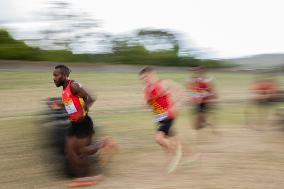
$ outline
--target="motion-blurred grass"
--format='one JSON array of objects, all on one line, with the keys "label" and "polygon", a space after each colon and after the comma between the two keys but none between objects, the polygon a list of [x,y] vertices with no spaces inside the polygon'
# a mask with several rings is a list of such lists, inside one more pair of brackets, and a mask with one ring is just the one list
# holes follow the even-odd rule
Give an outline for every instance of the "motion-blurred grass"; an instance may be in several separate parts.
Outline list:
[{"label": "motion-blurred grass", "polygon": [[[60,96],[61,89],[54,86],[52,79],[52,69],[44,71],[0,71],[0,102],[1,107],[0,114],[0,133],[1,139],[0,152],[0,181],[2,186],[8,188],[33,188],[47,187],[54,188],[62,186],[60,180],[53,183],[49,176],[53,175],[53,166],[42,161],[43,156],[49,156],[41,146],[43,130],[38,121],[42,119],[38,115],[44,106],[41,100],[53,96]],[[110,72],[106,73],[86,72],[80,71],[71,74],[71,78],[79,81],[90,91],[98,96],[98,100],[92,108],[90,114],[93,118],[96,125],[102,133],[113,136],[120,145],[121,150],[115,159],[115,163],[110,165],[112,178],[128,175],[125,171],[127,162],[133,162],[128,165],[143,165],[148,162],[151,167],[158,166],[159,162],[146,155],[160,152],[160,148],[154,142],[155,125],[152,118],[152,113],[146,108],[142,92],[143,85],[138,79],[137,73],[120,73]],[[215,112],[217,119],[217,129],[244,129],[244,111],[245,103],[228,103],[232,100],[241,100],[247,98],[249,84],[253,78],[250,74],[231,73],[212,73],[219,93],[220,101]],[[175,126],[188,143],[193,144],[197,134],[192,129],[192,121],[188,107],[185,103]],[[162,79],[172,79],[183,85],[189,74],[185,72],[177,73],[159,73]],[[218,136],[222,143],[208,148],[207,150],[219,149],[227,149],[226,145],[232,145],[238,142],[238,138],[222,139]],[[277,161],[281,163],[281,154],[274,155],[261,151],[263,157],[258,161]],[[260,153],[256,151],[246,152],[253,162]],[[226,171],[234,170],[236,162],[232,164],[225,160]],[[234,156],[242,160],[246,159],[245,152]],[[143,163],[139,157],[149,157]],[[272,141],[273,145],[282,143],[277,140]],[[209,166],[203,168],[206,170],[215,170]],[[204,173],[195,171],[201,178]],[[243,133],[237,133],[237,137],[242,137]],[[145,182],[140,177],[141,185]],[[271,140],[265,137],[266,142]],[[126,169],[131,172],[131,168]],[[262,147],[253,147],[258,149]],[[128,173],[134,176],[136,174]],[[230,158],[234,157],[229,154]]]}]

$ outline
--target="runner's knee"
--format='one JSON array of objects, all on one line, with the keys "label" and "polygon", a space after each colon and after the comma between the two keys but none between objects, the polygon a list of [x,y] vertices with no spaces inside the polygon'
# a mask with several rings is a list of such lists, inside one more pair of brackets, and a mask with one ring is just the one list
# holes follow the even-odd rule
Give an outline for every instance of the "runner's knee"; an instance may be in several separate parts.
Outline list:
[{"label": "runner's knee", "polygon": [[157,134],[155,137],[155,142],[159,144],[164,144],[164,141],[165,137],[161,134]]}]

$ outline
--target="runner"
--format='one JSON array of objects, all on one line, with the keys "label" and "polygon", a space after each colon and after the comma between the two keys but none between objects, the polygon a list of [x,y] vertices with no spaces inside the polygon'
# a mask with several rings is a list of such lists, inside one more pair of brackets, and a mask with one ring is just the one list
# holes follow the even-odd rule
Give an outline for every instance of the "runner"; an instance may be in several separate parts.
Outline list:
[{"label": "runner", "polygon": [[95,132],[93,122],[91,118],[89,117],[88,112],[89,109],[95,101],[95,98],[88,93],[78,82],[69,79],[69,75],[71,71],[67,66],[63,65],[59,65],[54,68],[53,74],[53,78],[54,82],[57,87],[63,87],[62,96],[62,106],[64,106],[69,116],[71,123],[67,131],[65,139],[65,153],[67,161],[66,161],[68,169],[70,176],[77,178],[76,181],[93,181],[98,179],[98,177],[88,177],[91,172],[90,170],[91,166],[88,160],[88,156],[96,153],[101,150],[105,149],[114,148],[115,144],[111,138],[106,138],[92,145],[92,138]]},{"label": "runner", "polygon": [[[260,76],[256,77],[254,82],[251,84],[250,89],[252,96],[251,102],[256,108],[256,115],[254,118],[258,121],[254,122],[258,125],[262,125],[266,123],[268,119],[272,114],[273,110],[277,110],[275,106],[277,101],[279,101],[280,97],[279,92],[279,86],[273,76],[267,75],[265,76]],[[252,124],[251,118],[252,119],[254,115],[252,115],[253,111],[252,107],[248,107],[247,110],[247,122],[249,125]]]},{"label": "runner", "polygon": [[187,88],[190,93],[190,101],[194,107],[194,113],[195,111],[194,120],[194,128],[198,130],[199,129],[203,128],[208,125],[213,126],[213,124],[208,123],[208,113],[212,110],[213,102],[217,97],[215,90],[214,90],[212,78],[210,78],[206,77],[205,73],[205,69],[203,66],[199,66],[193,70],[194,72],[193,78],[188,80],[187,83]]},{"label": "runner", "polygon": [[[175,134],[172,127],[178,114],[177,107],[181,100],[182,92],[181,88],[177,85],[171,81],[163,80],[159,80],[154,70],[150,67],[146,67],[139,72],[140,79],[144,81],[146,86],[144,90],[145,99],[148,105],[152,108],[155,115],[155,120],[157,123],[157,131],[155,137],[156,143],[160,145],[168,154],[175,154],[175,156],[172,160],[168,169],[169,173],[173,171],[176,167],[182,156],[182,146],[179,138]],[[175,96],[172,94],[175,93]]]}]

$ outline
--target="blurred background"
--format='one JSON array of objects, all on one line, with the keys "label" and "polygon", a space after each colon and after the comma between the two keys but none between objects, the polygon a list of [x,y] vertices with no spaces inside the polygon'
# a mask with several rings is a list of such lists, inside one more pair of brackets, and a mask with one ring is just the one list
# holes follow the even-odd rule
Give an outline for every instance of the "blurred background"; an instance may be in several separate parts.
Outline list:
[{"label": "blurred background", "polygon": [[[105,169],[108,180],[95,187],[102,188],[242,188],[284,188],[284,166],[283,134],[284,126],[283,92],[284,50],[284,28],[281,24],[284,15],[282,8],[284,4],[281,0],[248,1],[218,0],[136,1],[124,0],[120,1],[74,0],[0,0],[0,133],[1,137],[0,152],[0,188],[63,188],[64,178],[58,176],[56,169],[61,169],[59,164],[45,159],[55,153],[47,148],[51,138],[45,135],[51,131],[46,128],[47,114],[46,98],[61,96],[61,90],[55,87],[51,75],[56,64],[67,64],[72,70],[70,78],[77,80],[93,94],[99,96],[90,113],[101,135],[112,135],[120,146],[120,150]],[[137,74],[146,65],[153,65],[161,79],[170,79],[181,85],[188,94],[187,80],[195,76],[191,67],[202,66],[208,68],[206,74],[213,81],[218,96],[210,119],[217,133],[212,133],[210,127],[198,131],[193,128],[194,117],[190,100],[186,97],[180,109],[180,115],[175,124],[176,129],[184,138],[193,151],[203,154],[200,161],[192,165],[181,165],[174,175],[167,175],[164,170],[166,163],[164,155],[159,146],[154,143],[155,125],[150,110],[146,107],[143,97],[143,86]]]}]

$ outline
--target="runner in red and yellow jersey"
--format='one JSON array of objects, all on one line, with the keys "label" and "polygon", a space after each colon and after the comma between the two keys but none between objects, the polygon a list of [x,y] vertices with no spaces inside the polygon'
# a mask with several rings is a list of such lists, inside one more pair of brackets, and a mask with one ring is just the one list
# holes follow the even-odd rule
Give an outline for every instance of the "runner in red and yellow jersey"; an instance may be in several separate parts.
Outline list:
[{"label": "runner in red and yellow jersey", "polygon": [[273,79],[262,79],[264,80],[259,80],[254,82],[251,87],[251,89],[254,94],[254,102],[260,105],[265,105],[270,104],[276,101],[278,97],[278,95],[277,95],[279,90],[278,85]]},{"label": "runner in red and yellow jersey", "polygon": [[144,81],[146,86],[144,89],[145,100],[146,100],[148,105],[152,108],[154,114],[154,118],[157,123],[157,132],[155,138],[156,143],[160,145],[164,150],[170,154],[176,153],[175,157],[169,167],[167,172],[172,172],[180,160],[182,155],[181,145],[180,138],[176,137],[172,127],[175,120],[178,114],[177,107],[182,99],[183,92],[179,86],[172,81],[164,80],[159,80],[154,70],[150,67],[146,67],[139,72],[140,79]]},{"label": "runner in red and yellow jersey", "polygon": [[[155,120],[159,122],[173,122],[176,116],[177,112],[175,108],[174,102],[171,94],[165,89],[163,81],[159,80],[158,80],[154,83],[146,86],[145,89],[145,99],[147,102],[151,107],[152,108],[155,115]],[[158,128],[166,134],[166,135],[170,135],[170,128],[165,129],[162,125],[162,127]]]},{"label": "runner in red and yellow jersey", "polygon": [[250,98],[252,104],[247,104],[249,105],[246,109],[246,118],[247,124],[251,127],[256,129],[260,129],[263,125],[267,124],[271,117],[275,117],[273,115],[277,109],[276,102],[279,100],[280,96],[279,97],[280,88],[278,83],[275,78],[271,75],[260,75],[255,78],[255,81],[251,84],[250,89],[252,97],[251,100]]},{"label": "runner in red and yellow jersey", "polygon": [[62,96],[62,106],[64,106],[69,116],[71,123],[68,129],[67,134],[65,141],[65,152],[70,175],[76,177],[87,177],[90,173],[90,164],[87,160],[87,156],[94,154],[101,150],[105,148],[114,147],[115,145],[112,139],[106,138],[93,145],[91,144],[93,136],[95,132],[93,123],[92,119],[88,115],[88,111],[89,109],[95,101],[95,98],[88,93],[81,85],[73,80],[69,79],[70,70],[67,66],[63,65],[59,65],[54,68],[53,74],[53,78],[54,82],[57,87],[63,87]]},{"label": "runner in red and yellow jersey", "polygon": [[208,78],[204,75],[205,69],[205,68],[200,66],[194,69],[194,74],[193,78],[187,81],[187,88],[190,94],[190,101],[193,105],[195,109],[195,129],[200,129],[204,127],[208,124],[209,124],[207,120],[207,114],[212,106],[212,101],[217,98],[216,97],[216,93],[213,86],[213,82],[212,79]]}]

